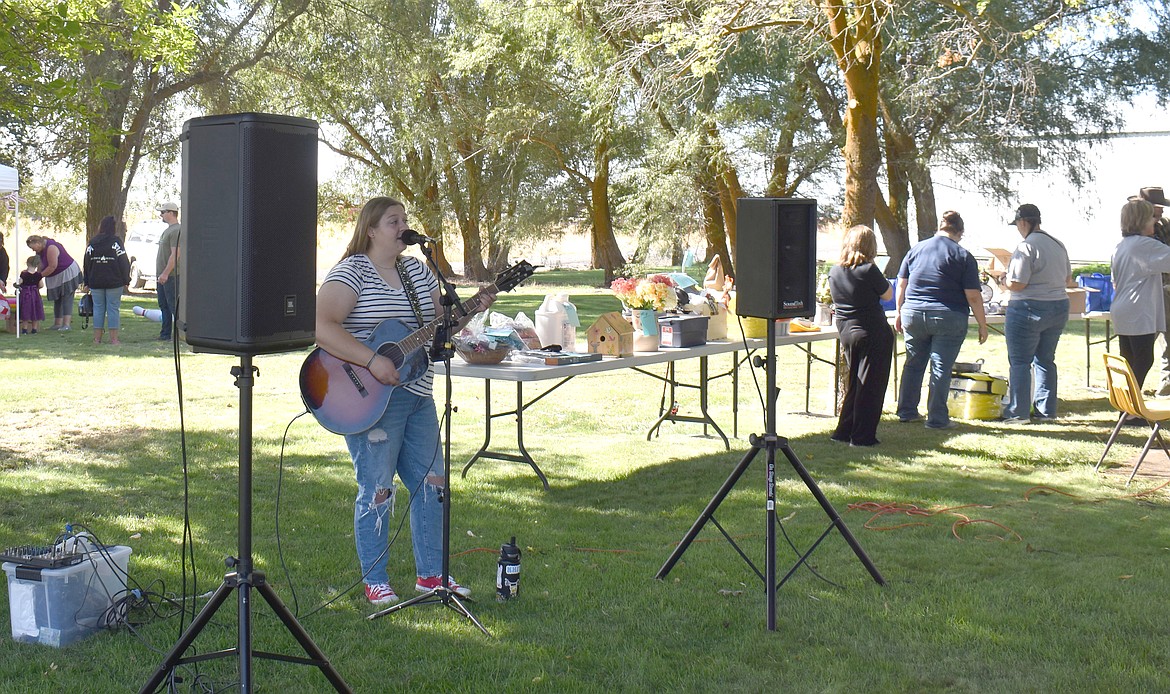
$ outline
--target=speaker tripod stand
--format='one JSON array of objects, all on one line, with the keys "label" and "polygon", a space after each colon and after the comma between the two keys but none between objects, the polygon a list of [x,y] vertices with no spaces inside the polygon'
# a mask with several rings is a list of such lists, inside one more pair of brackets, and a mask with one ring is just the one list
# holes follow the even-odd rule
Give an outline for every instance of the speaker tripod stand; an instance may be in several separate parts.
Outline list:
[{"label": "speaker tripod stand", "polygon": [[[337,692],[351,692],[349,687],[266,580],[263,572],[253,570],[252,550],[252,388],[255,369],[251,362],[251,356],[242,355],[239,367],[233,367],[231,372],[240,391],[239,440],[238,557],[229,557],[226,564],[234,570],[225,575],[224,580],[148,681],[140,690],[140,694],[156,692],[176,667],[186,664],[227,657],[237,656],[239,663],[239,691],[246,694],[253,691],[252,657],[316,666]],[[255,651],[252,646],[251,589],[257,591],[310,658]],[[238,624],[236,648],[184,657],[184,653],[234,591],[237,597]]]},{"label": "speaker tripod stand", "polygon": [[[787,438],[776,435],[776,395],[775,320],[767,319],[766,393],[766,430],[763,436],[751,436],[752,448],[737,465],[656,575],[656,579],[664,579],[708,521],[712,522],[753,570],[766,583],[767,627],[771,632],[776,629],[776,591],[803,565],[832,530],[838,530],[877,584],[885,586],[885,580],[792,449]],[[776,581],[776,529],[779,522],[776,517],[775,480],[777,451],[781,452],[832,522],[800,557],[780,581]],[[746,554],[714,517],[714,513],[761,450],[766,451],[765,498],[766,517],[765,570],[763,575]]]}]

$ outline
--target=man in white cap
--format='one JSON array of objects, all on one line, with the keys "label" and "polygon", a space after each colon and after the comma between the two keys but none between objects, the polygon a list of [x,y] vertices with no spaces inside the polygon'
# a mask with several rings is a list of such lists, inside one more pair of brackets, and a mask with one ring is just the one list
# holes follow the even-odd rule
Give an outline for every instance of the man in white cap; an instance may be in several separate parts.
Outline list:
[{"label": "man in white cap", "polygon": [[171,341],[174,322],[178,306],[179,276],[178,256],[179,236],[182,227],[178,222],[179,205],[169,200],[157,208],[163,221],[169,225],[159,238],[159,246],[156,258],[156,282],[158,303],[162,314],[162,326],[158,340]]}]

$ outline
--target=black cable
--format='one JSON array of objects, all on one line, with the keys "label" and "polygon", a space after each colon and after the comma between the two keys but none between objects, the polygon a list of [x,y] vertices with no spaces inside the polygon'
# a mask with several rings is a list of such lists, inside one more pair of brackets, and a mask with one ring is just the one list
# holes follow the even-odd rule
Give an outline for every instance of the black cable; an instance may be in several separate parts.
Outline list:
[{"label": "black cable", "polygon": [[309,413],[307,409],[292,418],[286,426],[282,438],[278,466],[278,476],[276,492],[275,519],[275,531],[278,556],[286,581],[289,585],[294,607],[294,615],[299,614],[299,602],[296,590],[284,557],[280,528],[280,518],[285,449],[290,428],[302,416]]}]

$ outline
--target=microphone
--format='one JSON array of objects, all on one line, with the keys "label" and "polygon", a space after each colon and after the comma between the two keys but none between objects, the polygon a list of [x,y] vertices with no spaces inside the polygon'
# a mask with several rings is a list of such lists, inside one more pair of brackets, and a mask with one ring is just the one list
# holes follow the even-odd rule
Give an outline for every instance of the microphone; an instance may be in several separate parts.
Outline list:
[{"label": "microphone", "polygon": [[422,245],[425,243],[429,243],[434,244],[436,241],[413,230],[408,229],[401,234],[400,239],[403,243],[408,245],[415,244]]}]

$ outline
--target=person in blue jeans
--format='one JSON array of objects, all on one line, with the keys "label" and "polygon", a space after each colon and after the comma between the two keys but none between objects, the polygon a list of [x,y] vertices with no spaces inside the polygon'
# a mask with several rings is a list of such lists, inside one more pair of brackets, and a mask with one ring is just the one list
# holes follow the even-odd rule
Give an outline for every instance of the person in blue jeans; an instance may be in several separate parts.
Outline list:
[{"label": "person in blue jeans", "polygon": [[130,258],[116,234],[116,219],[112,216],[106,216],[100,221],[97,234],[90,241],[85,251],[83,261],[83,273],[94,302],[93,320],[94,334],[94,344],[101,344],[104,331],[108,330],[111,345],[119,345],[120,316],[119,312],[123,290],[130,282]]},{"label": "person in blue jeans", "polygon": [[[409,493],[410,528],[416,571],[416,591],[425,593],[441,587],[443,518],[441,500],[446,488],[437,415],[432,393],[433,367],[419,378],[403,383],[394,359],[376,350],[366,341],[384,320],[402,321],[405,333],[434,321],[440,301],[438,280],[418,258],[402,254],[409,244],[402,237],[409,229],[403,203],[385,196],[369,199],[359,214],[352,237],[342,259],[328,273],[318,292],[316,311],[316,340],[321,348],[339,359],[364,368],[368,373],[355,372],[355,378],[372,378],[395,387],[380,419],[368,430],[344,436],[352,460],[358,489],[354,504],[354,536],[367,600],[376,607],[398,602],[398,596],[389,583],[388,558],[397,475]],[[471,592],[448,575],[446,590],[466,598]],[[479,291],[481,309],[491,305],[495,295],[491,289]],[[467,314],[455,332],[471,319]]]},{"label": "person in blue jeans", "polygon": [[159,246],[156,258],[156,285],[159,308],[162,312],[162,318],[159,341],[171,341],[173,326],[177,317],[179,284],[179,242],[182,228],[178,221],[179,208],[176,202],[167,201],[157,208],[162,220],[169,225],[162,233],[159,239]]},{"label": "person in blue jeans", "polygon": [[903,260],[898,273],[899,286],[895,330],[904,336],[906,355],[901,376],[897,412],[900,422],[910,422],[922,419],[918,410],[925,371],[930,366],[930,376],[925,427],[935,429],[953,428],[947,406],[952,367],[967,334],[969,309],[977,320],[979,344],[986,342],[988,331],[982,300],[977,264],[973,256],[959,244],[965,229],[963,220],[957,211],[947,211],[942,214],[937,235],[915,245]]},{"label": "person in blue jeans", "polygon": [[1040,228],[1041,216],[1038,206],[1025,203],[1018,208],[1012,221],[1022,237],[1009,262],[1004,281],[1011,294],[1005,316],[1005,333],[1009,365],[1009,402],[1002,415],[1006,422],[1027,423],[1034,414],[1037,418],[1052,419],[1058,415],[1056,349],[1068,319],[1069,303],[1065,289],[1072,285],[1071,268],[1066,248],[1061,242]]}]

